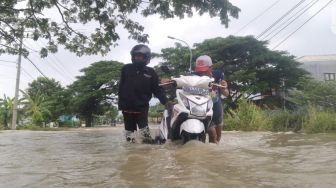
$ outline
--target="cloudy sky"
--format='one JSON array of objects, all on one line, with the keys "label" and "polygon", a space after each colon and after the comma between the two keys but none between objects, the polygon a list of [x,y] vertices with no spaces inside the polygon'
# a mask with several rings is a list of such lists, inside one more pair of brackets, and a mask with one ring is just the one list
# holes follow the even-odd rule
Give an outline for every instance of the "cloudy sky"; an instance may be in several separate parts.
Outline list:
[{"label": "cloudy sky", "polygon": [[[229,35],[237,35],[241,36],[250,35],[258,36],[302,0],[255,0],[251,1],[243,0],[231,0],[232,3],[241,9],[238,19],[231,18],[228,28],[220,24],[219,18],[211,18],[207,15],[200,16],[195,14],[192,18],[163,20],[155,16],[144,18],[140,16],[134,18],[145,26],[145,32],[150,35],[149,45],[153,52],[159,52],[163,48],[172,47],[176,41],[167,38],[168,35],[181,39],[191,45],[201,42],[206,39],[218,37],[225,37]],[[336,4],[334,0],[324,9],[290,37],[286,41],[285,39],[331,0],[306,0],[278,24],[273,27],[276,30],[271,30],[259,37],[262,40],[269,40],[269,49],[284,50],[298,57],[306,55],[313,55],[336,54]],[[40,59],[37,52],[33,51],[43,46],[42,42],[33,43],[27,40],[23,42],[31,49],[30,57],[39,69],[48,77],[53,78],[64,86],[71,84],[80,73],[79,70],[90,65],[91,63],[103,60],[115,60],[127,63],[130,62],[129,50],[137,43],[134,41],[130,41],[122,29],[119,29],[121,36],[118,47],[112,49],[108,55],[104,56],[88,56],[80,57],[60,49],[59,52],[44,59]],[[14,96],[16,73],[16,65],[17,57],[13,56],[0,56],[0,99],[5,94],[10,97]],[[41,75],[31,63],[23,59],[20,85],[20,89],[25,89],[29,83]],[[301,14],[304,9],[311,5],[311,7],[297,19],[292,19]],[[157,63],[157,60],[152,60],[151,66]],[[281,29],[287,25],[286,29]]]}]

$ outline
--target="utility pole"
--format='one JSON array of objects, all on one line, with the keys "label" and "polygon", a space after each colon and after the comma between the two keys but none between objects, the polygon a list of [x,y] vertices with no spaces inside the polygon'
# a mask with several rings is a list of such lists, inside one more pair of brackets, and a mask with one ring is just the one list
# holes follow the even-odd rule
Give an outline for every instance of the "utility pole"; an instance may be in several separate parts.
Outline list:
[{"label": "utility pole", "polygon": [[19,87],[20,82],[21,66],[21,61],[22,51],[23,37],[24,33],[22,29],[22,34],[20,40],[19,53],[17,65],[17,72],[16,81],[15,94],[13,108],[12,124],[11,128],[13,129],[11,130],[16,130],[17,115],[18,109],[18,105]]},{"label": "utility pole", "polygon": [[284,77],[281,81],[282,81],[282,85],[283,95],[283,110],[286,110],[286,101],[285,94],[286,96],[285,87],[285,81],[286,81]]}]

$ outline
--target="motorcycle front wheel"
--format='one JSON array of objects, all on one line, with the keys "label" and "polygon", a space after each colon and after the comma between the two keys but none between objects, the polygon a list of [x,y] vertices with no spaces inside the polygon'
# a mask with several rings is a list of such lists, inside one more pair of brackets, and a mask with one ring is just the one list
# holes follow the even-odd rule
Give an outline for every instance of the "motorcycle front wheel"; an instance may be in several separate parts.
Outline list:
[{"label": "motorcycle front wheel", "polygon": [[204,132],[200,133],[189,133],[185,131],[182,131],[181,135],[182,141],[183,145],[184,144],[191,140],[197,140],[202,142],[205,143],[206,138],[206,134]]}]

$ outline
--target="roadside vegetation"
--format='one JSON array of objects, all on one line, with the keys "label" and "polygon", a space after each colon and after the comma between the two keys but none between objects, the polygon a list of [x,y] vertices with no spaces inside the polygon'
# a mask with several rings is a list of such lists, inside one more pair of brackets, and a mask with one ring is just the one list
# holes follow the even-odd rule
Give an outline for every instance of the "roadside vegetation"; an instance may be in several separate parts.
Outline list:
[{"label": "roadside vegetation", "polygon": [[[312,133],[335,131],[336,95],[336,84],[332,82],[318,82],[310,79],[308,73],[299,67],[299,63],[295,61],[294,57],[284,52],[272,51],[267,48],[265,41],[259,41],[250,36],[244,37],[230,36],[226,38],[213,38],[194,45],[194,58],[203,54],[209,54],[214,60],[215,68],[224,71],[225,77],[229,84],[230,96],[222,101],[225,108],[225,123],[224,130],[259,131],[288,131]],[[31,82],[26,90],[21,92],[21,97],[19,101],[17,129],[48,130],[48,127],[69,128],[80,127],[84,125],[88,127],[119,121],[117,106],[117,94],[121,68],[124,63],[115,61],[99,61],[81,70],[82,75],[77,77],[75,82],[65,88],[58,82],[52,79],[41,77]],[[163,72],[159,67],[155,67],[160,77],[165,78],[187,73],[189,64],[184,63],[189,61],[189,49],[177,43],[173,48],[161,49],[161,53],[156,53],[152,56],[162,58],[161,65],[165,65],[172,70],[169,75]],[[0,100],[0,129],[10,129],[13,109],[13,98],[4,95]],[[150,108],[149,120],[157,124],[160,120],[163,106],[157,105]],[[254,100],[256,93],[275,100]],[[173,99],[175,94],[173,89],[167,95]],[[237,49],[241,50],[238,56]]]},{"label": "roadside vegetation", "polygon": [[249,130],[264,130],[277,132],[280,131],[289,131],[305,133],[315,133],[336,132],[336,108],[335,104],[336,90],[336,82],[320,82],[308,79],[304,79],[299,82],[298,87],[294,90],[289,91],[288,99],[294,102],[296,108],[292,109],[284,109],[283,107],[275,109],[262,109],[255,104],[246,100],[240,101],[237,109],[225,114],[225,125],[224,130],[240,130],[244,131]]},{"label": "roadside vegetation", "polygon": [[294,111],[278,109],[279,110],[266,110],[262,109],[253,103],[245,101],[240,101],[238,108],[225,114],[225,123],[224,130],[231,131],[231,130],[244,131],[261,131],[284,132],[290,131],[294,132],[307,133],[321,133],[332,132],[336,131],[336,113],[331,111],[327,111],[319,110],[315,107],[310,105],[303,107],[299,110]]}]

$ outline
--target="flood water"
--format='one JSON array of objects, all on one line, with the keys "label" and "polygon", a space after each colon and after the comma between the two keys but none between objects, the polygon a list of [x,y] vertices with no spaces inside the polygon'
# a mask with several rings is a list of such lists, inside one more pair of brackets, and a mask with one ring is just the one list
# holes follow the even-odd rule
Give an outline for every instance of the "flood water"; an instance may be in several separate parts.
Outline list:
[{"label": "flood water", "polygon": [[68,131],[43,132],[39,131],[0,131],[0,187],[10,188],[15,187],[134,187],[185,187],[189,188],[198,187],[202,188],[211,187],[301,187],[336,187],[336,134],[317,134],[307,135],[291,133],[243,132],[223,132],[223,137],[221,143],[217,145],[207,143],[191,142],[183,146],[169,142],[164,145],[129,144],[124,141],[122,127],[79,129]]}]

